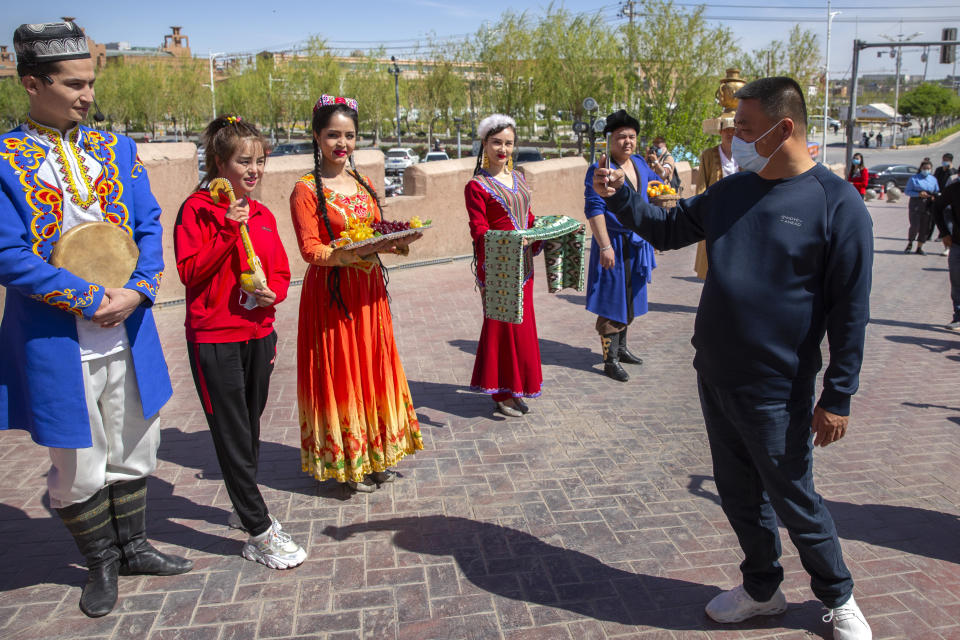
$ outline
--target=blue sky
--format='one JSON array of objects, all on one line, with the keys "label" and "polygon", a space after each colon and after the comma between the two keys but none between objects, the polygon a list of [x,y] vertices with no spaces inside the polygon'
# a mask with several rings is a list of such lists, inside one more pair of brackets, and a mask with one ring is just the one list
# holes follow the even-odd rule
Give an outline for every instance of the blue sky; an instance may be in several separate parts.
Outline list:
[{"label": "blue sky", "polygon": [[[526,0],[471,2],[443,0],[366,0],[355,2],[280,0],[273,3],[245,0],[223,3],[169,0],[137,6],[127,2],[86,2],[47,0],[41,9],[28,3],[15,3],[0,14],[0,44],[12,44],[12,32],[20,23],[56,20],[70,14],[98,42],[126,41],[135,46],[158,46],[171,25],[181,25],[195,54],[284,49],[315,34],[338,46],[364,48],[382,43],[401,57],[418,39],[425,41],[432,33],[441,38],[474,33],[485,20],[494,20],[505,10],[543,12],[548,3]],[[853,40],[882,41],[882,35],[894,37],[922,32],[915,40],[939,40],[942,26],[960,27],[960,4],[955,0],[915,0],[914,4],[899,0],[832,0],[833,7],[841,12],[832,25],[830,77],[849,77]],[[745,50],[761,47],[774,39],[783,39],[796,21],[821,36],[821,49],[826,37],[826,3],[807,0],[719,0],[709,3],[706,15],[729,27]],[[619,0],[568,0],[561,4],[573,12],[599,12],[612,25],[616,24]],[[885,51],[881,59],[873,49],[862,55],[862,72],[894,72],[894,62]],[[938,64],[939,50],[932,49],[929,56],[927,78],[940,78],[952,73],[952,66]],[[924,70],[919,49],[904,52],[904,73],[921,75]],[[677,0],[676,4],[691,8],[696,0]]]}]

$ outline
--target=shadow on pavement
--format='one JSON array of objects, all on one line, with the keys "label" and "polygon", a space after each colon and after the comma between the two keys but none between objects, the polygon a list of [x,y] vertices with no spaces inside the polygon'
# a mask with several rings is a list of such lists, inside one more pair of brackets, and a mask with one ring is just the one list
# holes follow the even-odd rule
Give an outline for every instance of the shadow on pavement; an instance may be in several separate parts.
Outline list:
[{"label": "shadow on pavement", "polygon": [[935,331],[947,335],[960,335],[945,328],[946,321],[942,324],[919,323],[897,320],[892,320],[875,318],[871,318],[868,323],[884,326],[907,328],[911,329]]},{"label": "shadow on pavement", "polygon": [[548,544],[525,532],[494,524],[458,517],[433,515],[388,519],[339,527],[327,526],[322,533],[340,542],[366,532],[395,531],[392,540],[395,547],[414,553],[435,556],[452,556],[464,576],[477,587],[500,597],[566,610],[582,616],[628,625],[642,625],[666,629],[730,630],[787,627],[826,637],[827,629],[818,616],[821,606],[813,601],[791,608],[783,615],[757,619],[734,625],[719,625],[707,619],[702,606],[721,591],[717,587],[683,580],[634,573],[609,566],[585,553]]},{"label": "shadow on pavement", "polygon": [[[48,583],[82,587],[86,580],[85,564],[72,538],[59,518],[50,507],[48,496],[44,495],[43,504],[49,515],[41,518],[32,518],[22,510],[0,503],[0,539],[4,540],[0,561],[0,592]],[[173,485],[152,475],[148,480],[147,507],[147,536],[149,540],[215,555],[238,555],[240,545],[238,541],[202,531],[174,520],[196,520],[225,525],[229,512],[219,508],[196,504],[185,497],[173,495]]]},{"label": "shadow on pavement", "polygon": [[[937,560],[960,564],[960,548],[955,542],[960,539],[960,516],[916,507],[875,504],[861,504],[824,500],[835,521],[840,538],[859,541]],[[706,482],[712,483],[713,477],[704,475],[691,475],[688,488],[691,494],[704,498],[719,505],[720,501],[718,494],[702,486]]]},{"label": "shadow on pavement", "polygon": [[[276,490],[293,492],[311,496],[316,495],[316,481],[308,474],[301,471],[300,448],[261,439],[258,473],[258,484]],[[158,458],[186,468],[197,469],[196,478],[222,481],[222,475],[209,431],[205,429],[193,432],[183,432],[174,428],[162,429],[161,445],[158,451]],[[226,513],[218,522],[226,522]]]},{"label": "shadow on pavement", "polygon": [[[601,362],[600,355],[589,348],[573,346],[569,344],[547,339],[540,338],[539,343],[541,359],[541,364],[545,366],[557,366],[594,373],[602,374],[602,370],[595,366]],[[468,354],[475,355],[478,341],[472,340],[456,339],[447,343]],[[593,332],[592,326],[585,326],[585,331]],[[419,404],[415,396],[415,404]]]},{"label": "shadow on pavement", "polygon": [[[943,353],[960,348],[960,336],[955,340],[946,340],[923,336],[886,336],[886,339],[892,342],[919,346],[933,353]],[[957,335],[954,332],[944,329],[945,333]]]}]

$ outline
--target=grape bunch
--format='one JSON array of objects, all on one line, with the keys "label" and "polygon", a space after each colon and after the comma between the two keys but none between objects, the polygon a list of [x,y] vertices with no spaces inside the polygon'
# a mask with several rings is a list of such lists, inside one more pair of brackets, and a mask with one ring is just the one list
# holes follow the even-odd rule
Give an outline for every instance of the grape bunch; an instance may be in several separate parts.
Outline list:
[{"label": "grape bunch", "polygon": [[384,220],[380,222],[374,222],[370,225],[374,232],[383,235],[408,230],[411,226],[409,222],[393,221]]}]

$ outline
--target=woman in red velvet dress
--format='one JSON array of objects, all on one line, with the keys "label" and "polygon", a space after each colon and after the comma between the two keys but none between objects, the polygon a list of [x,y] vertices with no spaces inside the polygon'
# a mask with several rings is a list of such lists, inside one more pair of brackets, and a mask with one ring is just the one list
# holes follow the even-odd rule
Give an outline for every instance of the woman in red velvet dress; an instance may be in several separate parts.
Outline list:
[{"label": "woman in red velvet dress", "polygon": [[[517,324],[484,318],[471,383],[472,388],[491,395],[498,411],[507,416],[518,417],[530,410],[522,398],[540,396],[542,374],[533,303],[533,280],[532,259],[539,251],[541,242],[524,247],[523,323]],[[483,143],[474,177],[465,186],[465,198],[471,235],[473,239],[477,281],[482,291],[485,283],[484,258],[484,235],[489,230],[522,230],[532,227],[534,218],[530,208],[530,193],[521,174],[512,170],[512,156],[516,139],[516,128],[513,119],[501,114],[495,114],[481,121],[478,127],[478,135]]]}]

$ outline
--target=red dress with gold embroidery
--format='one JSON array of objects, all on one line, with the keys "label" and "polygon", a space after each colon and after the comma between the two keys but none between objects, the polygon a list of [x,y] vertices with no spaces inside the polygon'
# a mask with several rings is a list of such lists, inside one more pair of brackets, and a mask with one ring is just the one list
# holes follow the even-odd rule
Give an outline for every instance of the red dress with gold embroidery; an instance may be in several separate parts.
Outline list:
[{"label": "red dress with gold embroidery", "polygon": [[[302,469],[317,478],[359,482],[372,471],[382,471],[423,447],[419,425],[411,400],[409,386],[396,348],[389,305],[380,265],[370,261],[335,268],[331,239],[317,211],[316,187],[312,173],[300,178],[291,196],[291,212],[301,254],[310,265],[304,279],[301,295],[297,348],[297,390],[301,436]],[[363,218],[378,222],[382,215],[375,201],[359,183],[356,195],[348,196],[323,188],[329,220],[335,240],[345,228],[347,219]],[[339,289],[350,318],[333,300],[328,284],[332,269],[339,269]]]}]

